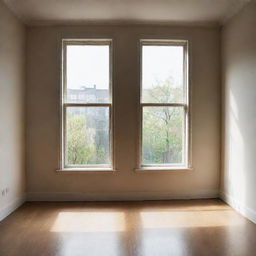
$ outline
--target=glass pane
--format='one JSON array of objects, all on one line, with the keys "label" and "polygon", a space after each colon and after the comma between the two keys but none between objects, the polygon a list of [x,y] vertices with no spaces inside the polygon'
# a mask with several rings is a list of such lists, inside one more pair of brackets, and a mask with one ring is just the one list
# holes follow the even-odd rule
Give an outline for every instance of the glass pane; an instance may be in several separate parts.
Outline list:
[{"label": "glass pane", "polygon": [[183,46],[154,46],[144,45],[142,48],[142,102],[147,103],[182,103],[184,99],[183,92],[183,50],[184,52]]},{"label": "glass pane", "polygon": [[184,151],[183,144],[184,146],[184,109],[181,107],[143,107],[143,126],[142,149],[142,164],[182,164],[184,161],[183,157]]},{"label": "glass pane", "polygon": [[109,45],[68,45],[66,54],[66,94],[66,102],[73,103],[104,103],[109,102],[109,85],[110,81],[109,76]]},{"label": "glass pane", "polygon": [[109,107],[68,107],[66,114],[66,164],[70,166],[71,165],[87,165],[108,164],[110,163],[109,154],[109,149],[110,145],[109,138]]}]

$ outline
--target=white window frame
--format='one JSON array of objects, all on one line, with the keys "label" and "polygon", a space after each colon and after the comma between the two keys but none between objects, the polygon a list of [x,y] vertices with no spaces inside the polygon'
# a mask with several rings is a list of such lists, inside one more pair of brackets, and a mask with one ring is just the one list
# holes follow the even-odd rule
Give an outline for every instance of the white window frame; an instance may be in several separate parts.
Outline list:
[{"label": "white window frame", "polygon": [[[112,62],[113,55],[112,44],[112,39],[62,39],[62,60],[61,67],[62,65],[61,76],[61,84],[60,99],[61,105],[60,109],[61,115],[61,132],[60,155],[60,169],[56,171],[73,171],[71,172],[80,171],[114,171],[113,162],[114,160],[113,151],[113,96],[112,69],[113,71]],[[71,45],[109,45],[109,103],[66,103],[65,98],[67,96],[66,89],[67,91],[66,70],[66,62],[67,46]],[[110,164],[81,165],[68,165],[66,159],[66,129],[66,109],[69,107],[108,107],[109,111],[109,158]]]},{"label": "white window frame", "polygon": [[[192,170],[191,155],[191,111],[190,96],[189,73],[189,59],[188,40],[180,40],[158,39],[141,39],[140,42],[140,86],[139,109],[139,133],[138,158],[137,167],[134,171],[146,171],[171,170]],[[143,107],[152,107],[154,106],[159,106],[182,107],[184,110],[184,163],[180,164],[142,164],[142,154],[143,122]],[[184,50],[183,63],[184,71],[183,69],[184,89],[184,103],[142,103],[142,70],[143,66],[142,59],[143,51],[143,47],[148,45],[155,46],[182,46]]]}]

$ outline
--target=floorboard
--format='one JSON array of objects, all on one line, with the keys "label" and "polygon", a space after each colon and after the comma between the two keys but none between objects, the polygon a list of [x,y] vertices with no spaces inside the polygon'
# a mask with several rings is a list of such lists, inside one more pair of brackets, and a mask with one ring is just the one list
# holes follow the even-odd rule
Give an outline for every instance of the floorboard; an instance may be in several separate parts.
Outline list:
[{"label": "floorboard", "polygon": [[26,203],[12,214],[0,223],[0,256],[92,256],[96,255],[109,256],[199,256],[249,256],[256,255],[256,225],[246,219],[220,200],[175,200],[171,201],[120,202],[34,202]]}]

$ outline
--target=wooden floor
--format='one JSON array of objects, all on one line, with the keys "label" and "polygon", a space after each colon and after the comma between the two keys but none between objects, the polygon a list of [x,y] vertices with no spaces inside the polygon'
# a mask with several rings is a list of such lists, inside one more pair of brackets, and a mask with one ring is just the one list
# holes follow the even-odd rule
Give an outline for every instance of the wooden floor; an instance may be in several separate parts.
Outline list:
[{"label": "wooden floor", "polygon": [[199,256],[203,255],[222,256],[251,256],[256,255],[256,225],[244,218],[221,201],[217,200],[189,200],[185,201],[120,202],[100,203],[27,203],[0,223],[0,256],[92,256],[96,255],[107,256],[171,256],[192,255]]}]

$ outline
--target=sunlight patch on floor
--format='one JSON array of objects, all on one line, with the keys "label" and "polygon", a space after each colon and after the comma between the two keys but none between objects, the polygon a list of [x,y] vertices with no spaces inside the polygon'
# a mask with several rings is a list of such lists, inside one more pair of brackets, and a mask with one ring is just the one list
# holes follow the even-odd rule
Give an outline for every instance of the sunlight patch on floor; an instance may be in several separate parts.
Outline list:
[{"label": "sunlight patch on floor", "polygon": [[243,224],[243,219],[239,215],[232,211],[211,211],[193,212],[195,211],[189,212],[185,212],[163,211],[155,212],[140,212],[142,224],[142,228],[164,228],[187,227],[208,227],[231,226],[235,226]]},{"label": "sunlight patch on floor", "polygon": [[118,232],[125,231],[125,217],[124,213],[120,212],[60,212],[57,217],[51,229],[51,232]]}]

